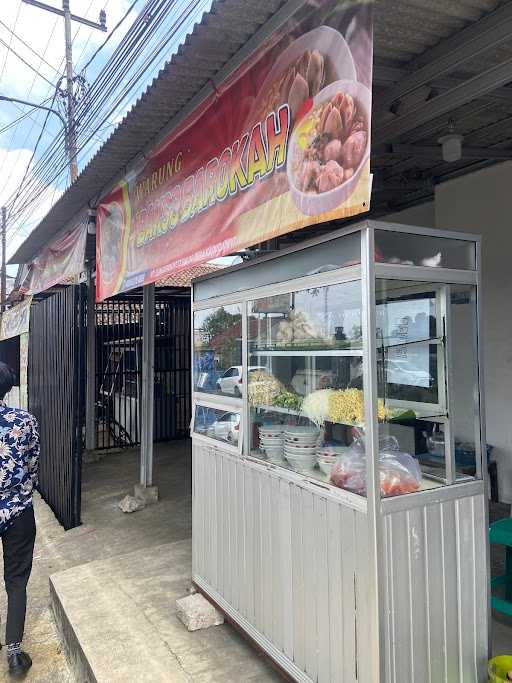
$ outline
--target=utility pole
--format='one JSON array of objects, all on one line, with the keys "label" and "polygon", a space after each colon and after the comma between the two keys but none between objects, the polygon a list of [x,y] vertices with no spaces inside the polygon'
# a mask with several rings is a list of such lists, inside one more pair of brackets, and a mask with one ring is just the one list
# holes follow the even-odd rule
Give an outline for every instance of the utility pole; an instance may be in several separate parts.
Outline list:
[{"label": "utility pole", "polygon": [[99,23],[94,22],[82,17],[72,14],[70,10],[70,0],[62,0],[62,9],[51,6],[37,0],[23,0],[25,3],[56,14],[64,18],[65,40],[66,80],[67,108],[66,143],[69,158],[71,182],[75,181],[78,175],[77,152],[75,120],[75,105],[73,89],[73,78],[72,45],[71,31],[72,21],[78,22],[105,32],[107,31],[106,22],[106,15],[103,9],[100,13]]},{"label": "utility pole", "polygon": [[67,107],[68,129],[68,150],[70,165],[70,175],[72,184],[78,176],[77,153],[75,124],[75,112],[73,90],[73,75],[72,52],[71,25],[71,17],[69,0],[63,0],[62,6],[64,13],[65,39],[66,75],[67,93]]},{"label": "utility pole", "polygon": [[1,301],[1,311],[5,311],[6,301],[6,232],[7,214],[6,207],[2,205],[1,212],[2,221],[1,232],[2,251],[1,264],[1,278],[0,282],[1,294],[0,293]]}]

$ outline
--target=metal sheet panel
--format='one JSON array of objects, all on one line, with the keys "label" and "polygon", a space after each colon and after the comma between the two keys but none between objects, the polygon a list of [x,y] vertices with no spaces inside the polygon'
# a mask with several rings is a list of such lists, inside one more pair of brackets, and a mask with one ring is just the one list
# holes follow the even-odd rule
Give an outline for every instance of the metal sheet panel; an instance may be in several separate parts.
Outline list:
[{"label": "metal sheet panel", "polygon": [[384,546],[387,588],[384,621],[386,636],[386,683],[400,683],[411,680],[432,683],[477,683],[484,680],[487,657],[487,594],[485,553],[477,550],[485,547],[487,530],[485,523],[485,499],[483,493],[407,510],[392,512],[384,517],[385,541]]},{"label": "metal sheet panel", "polygon": [[369,575],[366,566],[368,536],[366,514],[344,506],[342,501],[335,501],[321,490],[317,494],[280,474],[193,439],[194,534],[193,578],[216,599],[221,597],[244,628],[249,624],[256,634],[258,641],[273,657],[278,650],[280,662],[297,680],[323,683],[369,681],[365,674],[365,663],[368,641],[376,631],[376,626],[368,623],[371,613],[367,601]]}]

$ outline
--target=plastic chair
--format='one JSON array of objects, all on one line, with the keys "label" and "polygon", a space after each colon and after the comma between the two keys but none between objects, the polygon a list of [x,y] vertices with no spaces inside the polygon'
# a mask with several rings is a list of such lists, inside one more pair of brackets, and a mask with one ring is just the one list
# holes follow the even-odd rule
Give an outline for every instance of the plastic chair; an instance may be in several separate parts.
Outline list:
[{"label": "plastic chair", "polygon": [[497,521],[490,526],[490,543],[505,546],[506,552],[505,574],[491,580],[491,588],[504,588],[503,593],[504,597],[492,596],[491,603],[492,607],[498,611],[512,617],[512,517]]}]

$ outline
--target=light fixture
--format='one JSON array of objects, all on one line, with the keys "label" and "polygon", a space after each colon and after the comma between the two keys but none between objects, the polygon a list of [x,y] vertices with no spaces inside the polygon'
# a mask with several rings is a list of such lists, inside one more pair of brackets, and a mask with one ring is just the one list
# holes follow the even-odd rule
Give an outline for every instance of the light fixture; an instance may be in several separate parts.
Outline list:
[{"label": "light fixture", "polygon": [[89,208],[88,210],[87,225],[87,233],[91,235],[97,234],[96,233],[96,209]]},{"label": "light fixture", "polygon": [[462,144],[464,137],[456,133],[455,132],[455,123],[450,119],[448,128],[449,132],[445,135],[439,138],[438,141],[442,146],[442,151],[443,161],[451,163],[458,161],[462,158]]}]

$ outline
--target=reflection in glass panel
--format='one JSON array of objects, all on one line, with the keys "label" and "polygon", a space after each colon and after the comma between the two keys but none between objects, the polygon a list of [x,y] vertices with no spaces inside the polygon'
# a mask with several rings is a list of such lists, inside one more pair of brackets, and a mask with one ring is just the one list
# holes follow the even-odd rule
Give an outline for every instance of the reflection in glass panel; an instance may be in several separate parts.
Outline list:
[{"label": "reflection in glass panel", "polygon": [[445,324],[444,307],[445,285],[389,280],[376,280],[377,362],[378,394],[384,404],[389,419],[380,425],[379,434],[380,439],[379,456],[381,491],[382,496],[391,496],[444,485],[446,481],[446,459],[444,447],[444,435],[447,416],[445,370]]},{"label": "reflection in glass panel", "polygon": [[375,257],[377,262],[428,267],[472,270],[476,269],[476,260],[475,243],[471,241],[444,238],[433,236],[418,235],[395,231],[375,230]]},{"label": "reflection in glass panel", "polygon": [[242,393],[242,327],[241,304],[237,304],[194,312],[194,385],[195,391],[241,397]]},{"label": "reflection in glass panel", "polygon": [[[249,303],[248,332],[250,429],[251,455],[308,475],[364,494],[366,489],[365,476],[361,477],[364,467],[364,444],[360,439],[364,418],[362,370],[361,307],[361,286],[359,281],[299,291],[280,296],[269,297]],[[333,470],[340,457],[350,455],[351,467],[350,473]]]},{"label": "reflection in glass panel", "polygon": [[378,391],[389,417],[380,427],[380,438],[387,444],[380,452],[381,491],[384,496],[451,484],[458,478],[474,477],[476,473],[476,459],[479,455],[479,417],[477,339],[475,288],[467,286],[377,280],[376,287]]},{"label": "reflection in glass panel", "polygon": [[449,316],[452,332],[451,393],[450,399],[451,411],[451,420],[455,441],[455,469],[457,479],[475,476],[477,471],[477,461],[481,461],[481,441],[479,411],[478,376],[477,314],[476,287],[468,285],[450,285],[449,290]]},{"label": "reflection in glass panel", "polygon": [[236,412],[230,412],[223,409],[208,407],[196,404],[194,424],[194,432],[201,435],[207,436],[216,440],[234,445],[238,445],[240,437],[240,413]]}]

